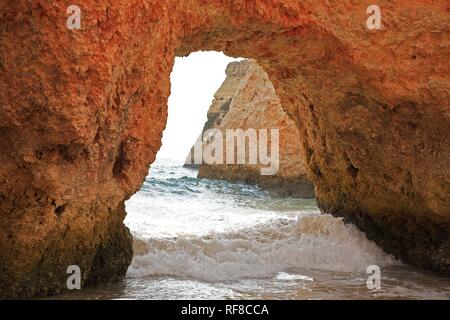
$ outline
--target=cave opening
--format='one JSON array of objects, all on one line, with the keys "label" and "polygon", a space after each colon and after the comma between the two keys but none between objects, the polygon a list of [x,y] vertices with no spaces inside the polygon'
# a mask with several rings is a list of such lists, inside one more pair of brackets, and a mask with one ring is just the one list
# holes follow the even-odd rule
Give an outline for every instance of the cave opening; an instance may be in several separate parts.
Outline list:
[{"label": "cave opening", "polygon": [[[143,235],[152,238],[159,235],[178,236],[184,232],[202,236],[242,225],[250,226],[273,216],[271,211],[259,213],[262,208],[257,201],[266,202],[273,196],[293,196],[293,190],[301,185],[307,197],[298,197],[286,206],[290,210],[298,204],[316,210],[313,195],[312,185],[304,186],[285,178],[286,169],[278,176],[279,152],[280,143],[278,133],[281,127],[283,139],[296,137],[297,131],[285,137],[287,116],[281,111],[280,104],[268,76],[254,60],[229,57],[219,51],[199,51],[184,57],[177,57],[171,75],[171,94],[168,101],[168,115],[166,128],[163,134],[162,145],[150,167],[149,174],[140,190],[126,204],[127,216],[125,222],[139,240]],[[292,153],[286,155],[293,163],[302,161],[298,147],[293,151],[299,153],[294,160]],[[245,217],[238,210],[252,211],[252,218]],[[282,148],[288,149],[299,142],[294,140],[287,145],[281,144]],[[195,150],[201,152],[200,162],[196,162]],[[299,169],[291,164],[288,170]],[[218,142],[222,145],[214,149]]]},{"label": "cave opening", "polygon": [[[138,238],[143,234],[153,237],[156,233],[177,236],[191,227],[189,231],[198,236],[239,225],[252,225],[270,218],[275,210],[266,202],[275,201],[282,210],[290,211],[300,208],[319,213],[314,198],[314,187],[306,177],[306,165],[301,152],[296,125],[283,109],[269,77],[255,60],[229,57],[218,51],[199,51],[184,57],[177,57],[171,75],[171,94],[168,101],[168,117],[162,140],[162,145],[149,169],[149,174],[140,190],[126,204],[127,216],[125,222]],[[252,211],[253,220],[241,214],[239,210]],[[157,216],[169,212],[170,220]],[[269,208],[263,206],[258,202],[265,203]]]},{"label": "cave opening", "polygon": [[[184,297],[195,292],[201,297],[236,296],[244,288],[243,279],[251,279],[249,284],[256,293],[258,286],[272,285],[281,290],[289,290],[287,281],[311,281],[311,277],[303,274],[297,262],[303,251],[313,252],[308,236],[304,236],[305,248],[295,251],[295,243],[300,239],[297,233],[299,210],[305,215],[304,228],[321,215],[316,205],[312,183],[305,181],[304,163],[300,151],[297,127],[284,111],[267,74],[254,60],[230,58],[219,52],[196,52],[184,58],[177,58],[171,76],[171,94],[168,104],[168,117],[161,147],[142,187],[126,204],[127,216],[125,220],[134,237],[134,257],[127,273],[127,282],[137,279],[148,288],[155,288],[161,279],[167,282],[178,281],[177,294]],[[220,139],[207,133],[210,129],[223,134],[224,140],[219,142],[227,149],[230,135],[234,141],[231,150],[214,149],[214,162],[208,163],[205,150]],[[300,267],[309,265],[324,253],[317,252],[300,263]],[[200,142],[203,163],[195,163],[195,146]],[[269,173],[274,161],[274,155],[278,156],[276,173]],[[333,217],[328,217],[318,224],[333,224]],[[223,162],[218,161],[217,153],[224,151]],[[228,163],[230,153],[236,162]],[[223,285],[231,279],[232,285]],[[131,289],[138,291],[131,282]],[[267,142],[267,148],[261,147]]]},{"label": "cave opening", "polygon": [[[327,272],[341,272],[341,277],[357,270],[360,283],[365,284],[365,268],[376,261],[389,262],[389,258],[377,247],[362,236],[361,232],[330,215],[322,215],[315,202],[313,184],[307,180],[304,160],[302,155],[297,124],[284,110],[269,77],[255,61],[247,59],[233,59],[217,52],[199,52],[184,58],[177,58],[171,77],[172,90],[169,100],[168,120],[161,147],[142,187],[126,204],[127,216],[125,220],[134,237],[134,257],[127,273],[127,288],[135,295],[142,294],[142,285],[158,297],[174,296],[189,297],[194,292],[200,297],[240,297],[242,291],[249,290],[253,296],[262,292],[269,297],[293,294],[296,286],[315,286],[314,278],[328,277]],[[208,134],[209,129],[224,132],[239,129],[242,135],[236,134],[231,154],[239,159],[239,146],[243,147],[242,163],[226,164],[227,156],[223,156],[224,163],[216,162],[208,163],[204,151],[220,139]],[[277,140],[271,135],[267,141],[271,148],[276,143],[279,149],[279,170],[273,175],[261,174],[262,163],[246,163],[259,149],[260,130],[280,130]],[[203,163],[195,163],[195,146],[199,136]],[[251,148],[252,141],[259,145],[255,149]],[[223,150],[214,148],[214,155]],[[270,155],[274,155],[274,149],[270,148]]]},{"label": "cave opening", "polygon": [[[367,282],[368,272],[383,267],[383,272],[396,276],[398,261],[386,253],[354,226],[328,214],[322,214],[316,203],[314,186],[308,179],[306,167],[313,160],[313,154],[304,155],[299,137],[303,134],[298,121],[284,109],[269,77],[255,61],[247,59],[232,59],[219,52],[196,52],[185,58],[177,58],[171,77],[172,90],[168,105],[168,118],[160,149],[141,190],[128,201],[125,223],[131,230],[134,237],[134,257],[127,273],[128,296],[150,294],[154,297],[165,298],[169,296],[205,298],[240,298],[246,290],[251,298],[261,294],[273,298],[299,295],[298,287],[317,290],[311,297],[328,297],[330,292],[317,285],[317,279],[342,290],[342,296],[351,296],[354,292],[346,287],[349,277],[361,294],[370,296]],[[222,133],[231,129],[242,129],[241,143],[246,146],[250,145],[253,137],[259,137],[256,129],[279,129],[279,173],[267,176],[260,174],[261,164],[246,163],[252,156],[253,148],[243,149],[243,163],[226,163],[227,156],[221,158],[225,163],[217,162],[218,148],[214,150],[211,164],[205,156],[205,150],[219,140],[215,132],[208,134],[208,130],[218,130]],[[356,180],[359,173],[357,166],[347,165],[347,172]],[[238,158],[239,135],[231,153]],[[202,154],[201,163],[196,163],[196,144]],[[314,115],[315,107],[308,100],[303,103]],[[329,168],[312,165],[320,172]],[[271,136],[269,145],[273,145],[275,139]],[[375,280],[378,275],[370,273]]]}]

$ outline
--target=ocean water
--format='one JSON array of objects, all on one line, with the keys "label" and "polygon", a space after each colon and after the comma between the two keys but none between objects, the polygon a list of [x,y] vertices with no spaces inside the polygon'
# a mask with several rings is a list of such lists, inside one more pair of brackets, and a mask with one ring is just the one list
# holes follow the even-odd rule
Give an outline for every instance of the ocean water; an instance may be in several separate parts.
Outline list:
[{"label": "ocean water", "polygon": [[[257,187],[214,180],[196,178],[197,171],[182,167],[182,162],[159,160],[151,166],[150,174],[140,191],[126,203],[128,215],[125,222],[134,236],[134,257],[125,279],[119,283],[65,293],[53,299],[331,299],[450,299],[450,279],[436,276],[404,265],[385,253],[352,225],[345,225],[342,220],[328,215],[321,215],[313,200],[297,199],[276,199]],[[371,265],[378,265],[381,271],[381,289],[369,290],[366,283],[369,275],[366,268]]]}]

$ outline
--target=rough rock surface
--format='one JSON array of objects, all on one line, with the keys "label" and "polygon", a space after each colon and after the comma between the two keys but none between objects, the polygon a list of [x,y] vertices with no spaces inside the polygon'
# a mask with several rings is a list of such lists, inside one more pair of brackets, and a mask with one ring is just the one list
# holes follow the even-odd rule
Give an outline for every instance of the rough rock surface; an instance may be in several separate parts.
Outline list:
[{"label": "rough rock surface", "polygon": [[[249,64],[242,64],[232,63],[227,66],[226,72],[226,78],[214,95],[213,101],[207,113],[207,121],[204,126],[199,139],[202,139],[203,133],[208,130],[214,128],[219,128],[222,120],[228,112],[234,96],[241,85],[241,84],[248,72]],[[200,169],[200,164],[195,164],[194,151],[194,145],[191,149],[184,164],[184,166]]]},{"label": "rough rock surface", "polygon": [[[208,120],[204,127],[203,133],[212,128],[219,129],[225,139],[227,129],[233,130],[240,129],[245,130],[250,129],[261,130],[279,129],[279,171],[273,175],[262,175],[260,169],[267,166],[260,163],[253,165],[248,163],[248,158],[246,164],[209,164],[203,163],[199,168],[199,178],[205,178],[220,179],[245,182],[259,185],[278,196],[293,196],[307,198],[314,198],[314,186],[306,179],[306,165],[301,148],[299,136],[299,130],[296,124],[282,108],[273,86],[264,70],[253,60],[246,60],[239,62],[234,62],[228,65],[226,72],[227,77],[222,85],[215,94],[213,102],[208,112]],[[194,146],[188,158],[188,163],[193,163],[195,150]],[[224,139],[224,150],[223,158],[226,159],[227,147],[226,140]],[[236,146],[233,150],[235,161],[237,158],[237,149]],[[250,146],[248,141],[246,147],[248,152]],[[256,151],[258,143],[254,145]],[[205,141],[205,146],[209,145]]]},{"label": "rough rock surface", "polygon": [[53,293],[65,288],[66,269],[69,264],[81,265],[84,283],[112,281],[123,275],[131,256],[131,239],[122,222],[124,217],[123,202],[139,189],[159,148],[167,114],[167,100],[170,93],[170,73],[176,55],[182,56],[198,50],[218,50],[230,55],[256,59],[269,75],[285,110],[299,125],[301,145],[306,158],[309,177],[315,185],[317,199],[322,209],[351,220],[387,251],[409,263],[450,275],[450,78],[449,0],[378,0],[382,13],[382,30],[368,30],[366,25],[368,1],[286,0],[190,0],[78,0],[82,15],[82,30],[66,29],[67,2],[44,0],[2,0],[0,4],[0,247],[0,297],[23,297]]}]

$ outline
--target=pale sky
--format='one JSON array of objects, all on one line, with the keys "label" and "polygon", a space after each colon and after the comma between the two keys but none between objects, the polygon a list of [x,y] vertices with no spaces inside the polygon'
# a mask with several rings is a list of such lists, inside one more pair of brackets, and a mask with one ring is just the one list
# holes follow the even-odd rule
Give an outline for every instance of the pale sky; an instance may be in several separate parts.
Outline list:
[{"label": "pale sky", "polygon": [[175,66],[171,75],[171,81],[172,89],[168,104],[168,123],[162,141],[162,146],[157,155],[159,159],[163,158],[168,159],[185,160],[192,146],[200,134],[203,127],[207,119],[207,111],[213,99],[214,94],[225,79],[225,70],[227,65],[236,59],[228,57],[220,52],[195,52],[188,57],[180,58],[176,58]]}]

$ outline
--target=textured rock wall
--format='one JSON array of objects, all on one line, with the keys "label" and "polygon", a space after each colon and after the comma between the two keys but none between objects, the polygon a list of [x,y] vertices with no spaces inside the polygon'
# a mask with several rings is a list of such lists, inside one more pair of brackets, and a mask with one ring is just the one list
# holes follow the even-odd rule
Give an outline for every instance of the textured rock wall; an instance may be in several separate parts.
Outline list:
[{"label": "textured rock wall", "polygon": [[[249,164],[247,157],[247,164],[209,164],[203,163],[199,168],[199,178],[223,179],[231,181],[240,181],[259,185],[278,196],[292,196],[310,198],[314,198],[314,186],[306,178],[306,165],[301,148],[299,130],[295,122],[283,110],[272,84],[264,70],[251,60],[245,60],[240,62],[234,62],[228,65],[226,72],[227,78],[216,93],[215,98],[208,112],[208,120],[204,128],[203,133],[212,128],[220,130],[224,138],[224,150],[223,159],[225,160],[228,152],[233,152],[236,161],[238,148],[227,149],[226,136],[226,130],[246,129],[262,130],[279,129],[279,160],[277,173],[272,175],[261,175],[261,168],[269,166],[260,164]],[[247,142],[246,146],[247,152],[252,147],[257,148],[257,141],[253,147]],[[187,160],[194,160],[195,147]],[[272,143],[268,138],[268,144]],[[204,142],[206,148],[208,143]]]},{"label": "textured rock wall", "polygon": [[228,55],[255,58],[269,75],[285,110],[299,125],[301,143],[310,179],[315,185],[318,202],[325,211],[345,217],[357,225],[386,250],[407,262],[450,275],[450,75],[449,7],[448,0],[378,0],[383,17],[381,30],[367,30],[366,25],[368,1],[284,0],[190,0],[78,0],[82,15],[82,30],[66,29],[66,1],[34,0],[3,0],[0,4],[0,270],[0,297],[43,295],[64,289],[68,263],[82,266],[83,284],[114,280],[123,275],[131,256],[131,238],[123,225],[123,202],[139,189],[158,150],[167,115],[167,101],[170,91],[169,75],[176,55],[185,55],[201,49],[223,51]]},{"label": "textured rock wall", "polygon": [[[213,101],[207,112],[207,121],[204,126],[199,138],[201,140],[205,131],[215,128],[219,128],[222,120],[228,112],[234,96],[241,85],[242,82],[248,73],[250,64],[246,63],[230,63],[225,70],[226,77],[219,89],[215,92]],[[191,149],[185,162],[185,166],[199,169],[200,165],[195,163],[195,144]]]}]

